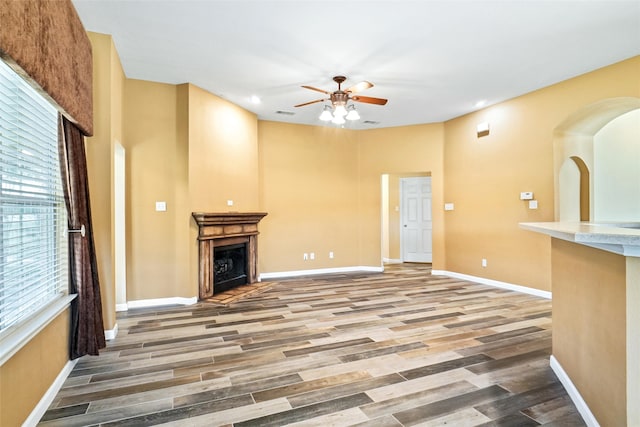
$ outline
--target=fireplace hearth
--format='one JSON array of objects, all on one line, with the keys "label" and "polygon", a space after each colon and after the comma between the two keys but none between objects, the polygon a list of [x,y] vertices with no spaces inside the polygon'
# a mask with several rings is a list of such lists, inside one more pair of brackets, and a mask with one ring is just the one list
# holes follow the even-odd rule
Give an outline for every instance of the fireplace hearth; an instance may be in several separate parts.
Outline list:
[{"label": "fireplace hearth", "polygon": [[192,214],[198,226],[199,256],[199,299],[206,299],[216,294],[240,285],[256,283],[258,278],[257,267],[257,249],[258,223],[267,213],[192,213]]}]

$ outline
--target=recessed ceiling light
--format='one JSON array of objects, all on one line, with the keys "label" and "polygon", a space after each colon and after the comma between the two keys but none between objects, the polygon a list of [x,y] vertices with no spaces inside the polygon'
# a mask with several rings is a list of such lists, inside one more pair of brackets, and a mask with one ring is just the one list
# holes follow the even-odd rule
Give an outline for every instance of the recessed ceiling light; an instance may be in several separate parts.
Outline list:
[{"label": "recessed ceiling light", "polygon": [[256,95],[252,95],[250,98],[250,102],[253,104],[259,104],[261,103],[261,99],[257,96]]}]

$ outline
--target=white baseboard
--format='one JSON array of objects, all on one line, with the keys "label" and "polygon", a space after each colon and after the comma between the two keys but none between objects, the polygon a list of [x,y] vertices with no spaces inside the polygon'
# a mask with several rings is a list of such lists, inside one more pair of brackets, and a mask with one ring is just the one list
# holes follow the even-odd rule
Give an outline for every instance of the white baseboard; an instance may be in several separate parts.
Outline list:
[{"label": "white baseboard", "polygon": [[476,282],[482,284],[488,285],[523,293],[537,296],[548,299],[552,299],[552,293],[550,292],[524,286],[512,284],[505,282],[458,273],[442,270],[432,270],[432,275],[441,275]]},{"label": "white baseboard", "polygon": [[115,307],[115,311],[118,312],[123,312],[128,310],[128,304],[126,303],[122,303],[124,304],[116,304]]},{"label": "white baseboard", "polygon": [[36,426],[49,407],[67,378],[79,359],[75,359],[67,362],[52,384],[40,400],[29,416],[21,426],[26,427]]},{"label": "white baseboard", "polygon": [[158,306],[171,305],[192,305],[198,303],[198,297],[194,297],[189,298],[183,297],[177,297],[161,298],[140,300],[128,301],[127,304],[127,309],[137,308],[141,308]]},{"label": "white baseboard", "polygon": [[568,375],[554,356],[551,354],[550,361],[550,366],[564,387],[588,427],[599,427],[600,425]]},{"label": "white baseboard", "polygon": [[364,271],[369,272],[383,272],[384,270],[383,266],[378,267],[364,266],[356,266],[350,267],[329,268],[305,270],[289,271],[280,272],[262,273],[260,275],[260,280],[267,279],[275,279],[279,278],[303,276],[312,275],[327,274],[351,272],[360,272]]},{"label": "white baseboard", "polygon": [[383,258],[383,263],[388,264],[400,264],[404,262],[400,259]]},{"label": "white baseboard", "polygon": [[117,322],[114,326],[114,328],[110,330],[105,330],[105,339],[108,340],[112,340],[116,338],[118,331],[118,325]]}]

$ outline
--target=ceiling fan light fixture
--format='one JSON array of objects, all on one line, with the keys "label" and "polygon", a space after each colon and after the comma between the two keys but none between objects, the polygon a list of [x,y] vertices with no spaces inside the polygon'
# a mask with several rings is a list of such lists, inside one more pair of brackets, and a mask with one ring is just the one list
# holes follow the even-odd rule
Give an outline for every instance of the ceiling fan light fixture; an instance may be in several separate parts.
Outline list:
[{"label": "ceiling fan light fixture", "polygon": [[322,121],[331,121],[333,118],[333,116],[331,112],[331,107],[327,105],[325,105],[323,110],[319,118]]},{"label": "ceiling fan light fixture", "polygon": [[348,121],[358,120],[361,118],[354,105],[349,103],[349,101],[378,105],[386,105],[387,99],[357,95],[352,96],[352,94],[374,87],[372,83],[364,81],[352,86],[348,89],[342,90],[341,84],[346,80],[346,76],[336,76],[332,79],[338,84],[337,90],[332,92],[307,85],[301,87],[311,90],[322,93],[329,96],[322,99],[318,99],[296,105],[294,107],[300,107],[318,103],[322,103],[329,101],[330,105],[326,103],[319,117],[320,121],[330,121],[337,125],[341,125]]},{"label": "ceiling fan light fixture", "polygon": [[347,111],[344,105],[342,104],[337,104],[334,109],[334,116],[339,117],[343,117],[347,115]]},{"label": "ceiling fan light fixture", "polygon": [[347,109],[348,113],[347,112],[346,119],[349,120],[359,120],[360,118],[360,116],[358,112],[356,111],[355,106],[355,105],[350,104]]},{"label": "ceiling fan light fixture", "polygon": [[346,122],[344,116],[335,115],[333,119],[332,118],[332,123],[336,124],[337,125],[341,125],[345,123]]}]

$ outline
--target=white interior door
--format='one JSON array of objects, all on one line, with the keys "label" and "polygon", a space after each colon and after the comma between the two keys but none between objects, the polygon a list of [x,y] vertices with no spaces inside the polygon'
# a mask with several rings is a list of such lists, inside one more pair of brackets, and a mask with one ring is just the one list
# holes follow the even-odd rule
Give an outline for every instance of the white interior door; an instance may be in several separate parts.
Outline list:
[{"label": "white interior door", "polygon": [[401,206],[401,238],[402,262],[432,262],[432,213],[431,202],[432,198],[431,183],[431,177],[400,178]]}]

